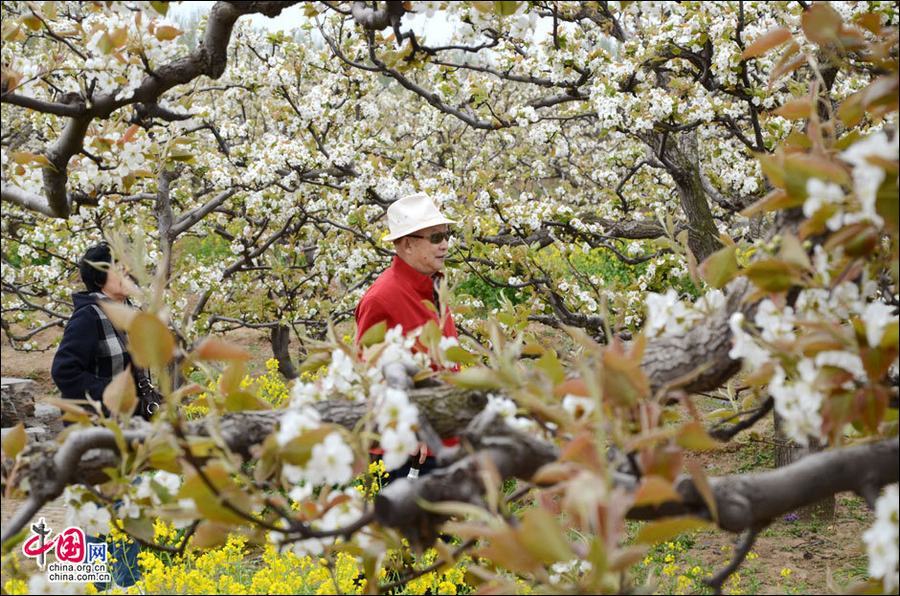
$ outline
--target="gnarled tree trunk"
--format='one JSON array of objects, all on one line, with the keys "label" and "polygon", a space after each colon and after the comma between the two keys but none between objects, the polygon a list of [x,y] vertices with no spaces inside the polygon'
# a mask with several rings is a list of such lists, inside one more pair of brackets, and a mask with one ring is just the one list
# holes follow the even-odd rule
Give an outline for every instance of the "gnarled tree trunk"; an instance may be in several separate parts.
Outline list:
[{"label": "gnarled tree trunk", "polygon": [[289,349],[290,343],[290,328],[284,325],[279,325],[272,328],[270,339],[274,358],[278,361],[278,370],[288,380],[294,379],[299,376],[292,362]]}]

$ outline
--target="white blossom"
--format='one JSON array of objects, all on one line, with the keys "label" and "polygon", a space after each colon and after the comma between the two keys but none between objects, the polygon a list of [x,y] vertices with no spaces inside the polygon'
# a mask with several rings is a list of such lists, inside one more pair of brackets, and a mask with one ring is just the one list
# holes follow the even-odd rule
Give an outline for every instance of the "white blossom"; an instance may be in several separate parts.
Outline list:
[{"label": "white blossom", "polygon": [[387,470],[393,470],[398,468],[406,463],[410,455],[414,453],[418,446],[418,442],[415,434],[411,429],[405,428],[387,428],[381,434],[380,446],[383,450],[383,460]]},{"label": "white blossom", "polygon": [[823,439],[822,428],[821,408],[824,397],[815,385],[818,373],[815,363],[811,359],[803,358],[797,366],[798,379],[788,379],[784,370],[778,365],[768,387],[775,402],[775,409],[784,421],[785,434],[798,443],[805,446],[809,443],[809,437]]},{"label": "white blossom", "polygon": [[853,145],[841,154],[842,158],[853,165],[853,177],[855,194],[861,205],[861,212],[858,217],[850,218],[845,218],[845,223],[866,219],[871,221],[878,226],[883,226],[883,219],[877,214],[875,204],[878,189],[885,177],[885,172],[883,168],[869,161],[868,157],[876,157],[894,161],[898,160],[898,148],[896,140],[889,140],[886,133],[880,131]]},{"label": "white blossom", "polygon": [[353,452],[338,432],[332,432],[321,442],[313,446],[311,456],[306,466],[306,476],[312,484],[323,484],[330,485],[347,483],[352,477],[352,466],[354,459]]},{"label": "white blossom", "polygon": [[745,320],[743,313],[737,312],[732,314],[729,320],[729,326],[732,333],[734,343],[732,348],[729,352],[729,356],[734,359],[744,359],[751,369],[757,369],[767,362],[771,358],[769,352],[763,348],[755,341],[754,337],[745,331],[743,327]]},{"label": "white blossom", "polygon": [[563,397],[562,406],[565,410],[576,419],[589,417],[595,408],[596,404],[595,400],[591,397],[577,396],[572,394],[568,394]]},{"label": "white blossom", "polygon": [[111,519],[110,513],[105,507],[101,507],[91,500],[87,502],[76,506],[70,506],[66,511],[66,521],[67,525],[81,528],[87,535],[96,535],[108,533]]},{"label": "white blossom", "polygon": [[898,525],[900,493],[896,483],[886,487],[882,495],[877,499],[875,509],[875,520],[872,526],[864,532],[863,539],[866,545],[869,560],[868,569],[870,577],[882,579],[885,593],[895,592],[900,584],[900,576],[898,576]]},{"label": "white blossom", "polygon": [[304,407],[302,408],[294,408],[286,412],[281,418],[279,424],[279,429],[275,434],[276,441],[280,447],[284,447],[292,440],[307,431],[317,428],[320,424],[321,418],[318,412],[310,407]]},{"label": "white blossom", "polygon": [[839,351],[838,350],[821,352],[815,355],[815,363],[817,367],[828,366],[840,368],[853,374],[856,380],[864,383],[867,379],[867,374],[864,368],[863,363],[859,355],[846,351]]},{"label": "white blossom", "polygon": [[898,321],[898,317],[894,313],[893,307],[877,301],[867,304],[862,314],[862,319],[865,325],[866,331],[866,336],[869,346],[875,347],[879,345],[882,339],[887,326]]}]

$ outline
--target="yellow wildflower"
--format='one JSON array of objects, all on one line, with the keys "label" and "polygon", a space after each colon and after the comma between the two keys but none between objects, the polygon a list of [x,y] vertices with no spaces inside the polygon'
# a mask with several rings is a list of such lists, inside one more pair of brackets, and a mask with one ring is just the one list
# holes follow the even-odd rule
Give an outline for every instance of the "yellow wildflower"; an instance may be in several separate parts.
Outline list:
[{"label": "yellow wildflower", "polygon": [[23,595],[28,593],[26,581],[19,579],[10,579],[4,583],[4,593],[14,595]]}]

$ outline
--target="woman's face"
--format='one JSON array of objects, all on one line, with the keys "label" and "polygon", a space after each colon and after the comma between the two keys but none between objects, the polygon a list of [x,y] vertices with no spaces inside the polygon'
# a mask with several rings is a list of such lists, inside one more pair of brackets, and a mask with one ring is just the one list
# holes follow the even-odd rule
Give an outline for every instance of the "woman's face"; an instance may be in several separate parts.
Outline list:
[{"label": "woman's face", "polygon": [[134,284],[127,278],[125,273],[117,266],[114,264],[108,269],[106,282],[100,290],[113,300],[121,302],[125,301],[127,297],[134,294]]}]

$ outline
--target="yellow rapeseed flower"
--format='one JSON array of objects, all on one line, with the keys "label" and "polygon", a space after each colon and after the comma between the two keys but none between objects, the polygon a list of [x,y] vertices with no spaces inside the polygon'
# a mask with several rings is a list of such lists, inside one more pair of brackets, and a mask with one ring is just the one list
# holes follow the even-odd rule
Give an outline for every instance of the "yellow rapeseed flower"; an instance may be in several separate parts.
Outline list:
[{"label": "yellow rapeseed flower", "polygon": [[4,593],[14,595],[23,595],[28,593],[27,589],[27,585],[25,581],[21,579],[10,579],[3,584]]}]

